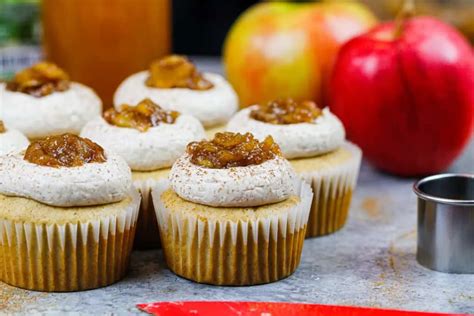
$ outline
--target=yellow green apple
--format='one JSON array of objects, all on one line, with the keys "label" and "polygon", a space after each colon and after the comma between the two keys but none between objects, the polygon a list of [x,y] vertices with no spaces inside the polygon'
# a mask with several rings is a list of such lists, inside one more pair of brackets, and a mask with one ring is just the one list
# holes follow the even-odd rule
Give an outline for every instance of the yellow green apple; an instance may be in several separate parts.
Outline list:
[{"label": "yellow green apple", "polygon": [[312,99],[325,106],[329,94],[328,85],[334,62],[341,45],[351,38],[364,32],[376,23],[376,17],[360,3],[349,1],[339,1],[337,2],[307,3],[269,2],[259,3],[243,13],[233,25],[225,41],[223,55],[225,69],[229,80],[239,95],[241,107],[281,97],[292,97],[296,99]]}]

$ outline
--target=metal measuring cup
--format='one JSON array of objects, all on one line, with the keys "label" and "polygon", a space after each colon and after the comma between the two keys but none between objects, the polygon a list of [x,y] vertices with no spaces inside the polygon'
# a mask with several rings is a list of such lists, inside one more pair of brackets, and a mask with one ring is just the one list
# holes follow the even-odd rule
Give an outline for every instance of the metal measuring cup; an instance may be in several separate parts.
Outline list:
[{"label": "metal measuring cup", "polygon": [[474,273],[474,174],[440,174],[421,179],[414,184],[413,189],[418,198],[418,237],[417,260],[420,264],[430,269],[450,273]]}]

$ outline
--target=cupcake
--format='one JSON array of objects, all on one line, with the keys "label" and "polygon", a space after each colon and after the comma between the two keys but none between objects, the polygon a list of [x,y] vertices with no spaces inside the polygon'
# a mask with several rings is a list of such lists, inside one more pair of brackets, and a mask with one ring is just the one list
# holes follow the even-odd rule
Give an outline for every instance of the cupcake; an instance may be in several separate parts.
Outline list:
[{"label": "cupcake", "polygon": [[227,130],[237,132],[251,132],[260,140],[270,134],[280,147],[284,157],[288,158],[296,171],[307,181],[311,183],[314,194],[307,230],[307,237],[314,237],[329,234],[338,230],[343,227],[347,219],[352,193],[355,187],[361,160],[361,150],[355,145],[345,140],[345,130],[339,119],[327,108],[319,109],[314,102],[308,101],[297,102],[291,99],[282,99],[262,105],[254,105],[239,112],[228,122]]},{"label": "cupcake", "polygon": [[28,139],[20,132],[14,129],[6,128],[3,122],[0,119],[0,156],[5,155],[9,153],[16,152],[20,151],[26,148],[29,144]]},{"label": "cupcake", "polygon": [[173,164],[168,180],[159,181],[152,191],[152,196],[160,229],[162,245],[168,267],[179,276],[201,283],[220,285],[249,285],[273,282],[291,275],[299,264],[312,197],[311,187],[299,179],[288,161],[281,156],[279,148],[269,136],[261,143],[250,134],[217,133],[213,140],[190,143],[185,154]]},{"label": "cupcake", "polygon": [[184,114],[192,115],[199,119],[206,128],[213,127],[224,124],[238,109],[238,99],[236,93],[230,85],[222,76],[212,73],[200,73],[192,63],[185,56],[171,55],[152,62],[149,70],[133,74],[121,83],[114,95],[114,104],[118,108],[123,104],[136,104],[144,98],[149,98],[164,108],[178,111]]},{"label": "cupcake", "polygon": [[0,112],[6,125],[21,132],[30,139],[42,138],[48,136],[66,133],[78,134],[87,121],[101,113],[102,107],[101,101],[93,90],[81,84],[69,81],[68,75],[56,65],[46,62],[42,62],[18,72],[9,83],[0,83]]},{"label": "cupcake", "polygon": [[85,125],[80,136],[91,139],[110,151],[118,154],[124,158],[132,170],[135,187],[141,192],[142,200],[135,241],[135,247],[140,248],[153,248],[159,246],[159,236],[154,209],[150,197],[150,189],[157,180],[168,176],[169,168],[185,151],[186,145],[190,142],[206,138],[204,130],[199,120],[191,116],[174,111],[164,110],[159,106],[149,99],[144,99],[136,105],[131,106],[125,104],[121,106],[120,110],[112,109],[107,110],[102,117],[98,117]]},{"label": "cupcake", "polygon": [[64,134],[32,142],[24,152],[0,156],[0,280],[14,286],[32,290],[47,291],[73,291],[97,288],[111,284],[121,279],[127,271],[137,221],[140,199],[138,192],[132,189],[131,172],[127,164],[120,156],[104,150],[94,142],[71,134]]}]

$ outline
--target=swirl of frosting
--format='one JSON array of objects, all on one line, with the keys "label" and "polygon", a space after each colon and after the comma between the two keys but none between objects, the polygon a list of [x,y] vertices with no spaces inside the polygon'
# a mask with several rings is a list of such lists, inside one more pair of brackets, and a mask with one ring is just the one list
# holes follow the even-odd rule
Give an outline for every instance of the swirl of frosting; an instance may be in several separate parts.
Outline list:
[{"label": "swirl of frosting", "polygon": [[38,138],[65,133],[71,133],[78,134],[86,122],[100,114],[102,106],[102,102],[92,89],[79,83],[71,82],[69,89],[62,91],[56,91],[42,97],[36,97],[25,93],[7,90],[5,84],[0,83],[0,113],[3,113],[3,119],[7,126],[16,129],[20,131],[29,138]]},{"label": "swirl of frosting", "polygon": [[150,74],[149,71],[143,71],[132,75],[122,82],[115,93],[114,98],[114,105],[118,110],[122,104],[136,104],[144,98],[149,98],[154,102],[166,109],[178,111],[198,118],[205,127],[213,126],[224,123],[238,110],[238,99],[236,93],[228,82],[221,75],[210,73],[204,73],[203,78],[210,82],[214,86],[206,90],[194,90],[187,88],[162,88],[150,87],[145,83]]},{"label": "swirl of frosting", "polygon": [[162,123],[143,132],[133,128],[120,127],[112,125],[105,121],[102,117],[98,117],[86,124],[81,133],[81,137],[86,137],[98,143],[105,148],[118,154],[124,158],[132,170],[141,171],[149,171],[168,167],[185,152],[186,145],[190,142],[202,139],[206,137],[205,132],[200,122],[195,118],[189,115],[181,114],[177,118],[173,124]]},{"label": "swirl of frosting", "polygon": [[29,144],[28,140],[22,133],[17,130],[8,128],[3,128],[3,132],[2,130],[3,124],[0,120],[0,155],[4,155],[10,153],[18,152],[25,149]]},{"label": "swirl of frosting", "polygon": [[[74,167],[50,167],[28,161],[23,157],[23,153],[16,153],[0,157],[0,194],[29,198],[50,205],[63,207],[97,205],[120,201],[129,195],[132,183],[131,171],[126,162],[118,155],[111,153],[105,153],[106,160],[102,162],[90,162]],[[68,155],[62,150],[58,150],[56,158],[63,162],[63,154]]]},{"label": "swirl of frosting", "polygon": [[190,159],[190,155],[186,153],[177,160],[171,170],[169,178],[171,186],[178,196],[189,201],[215,207],[251,207],[283,201],[295,193],[295,185],[297,177],[289,162],[284,158],[277,156],[260,164],[222,169],[200,167],[192,163]]},{"label": "swirl of frosting", "polygon": [[322,114],[317,117],[313,123],[277,124],[273,124],[260,121],[253,119],[250,114],[254,110],[258,109],[258,105],[254,105],[238,112],[228,123],[226,130],[234,132],[251,132],[260,140],[264,139],[267,135],[271,135],[280,147],[284,157],[289,159],[294,158],[317,156],[334,150],[338,148],[343,144],[345,137],[345,131],[341,121],[326,108],[322,109]]}]

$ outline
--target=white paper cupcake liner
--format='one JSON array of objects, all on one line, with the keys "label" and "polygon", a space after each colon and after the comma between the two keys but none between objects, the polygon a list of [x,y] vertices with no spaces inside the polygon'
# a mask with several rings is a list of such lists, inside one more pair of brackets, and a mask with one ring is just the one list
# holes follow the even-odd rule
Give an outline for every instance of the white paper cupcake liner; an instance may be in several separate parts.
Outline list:
[{"label": "white paper cupcake liner", "polygon": [[138,180],[134,181],[134,185],[140,193],[142,197],[137,225],[134,247],[136,249],[152,249],[160,247],[160,239],[157,221],[152,199],[151,198],[151,188],[156,184],[156,180],[150,179]]},{"label": "white paper cupcake liner", "polygon": [[127,271],[134,237],[140,199],[139,193],[133,190],[131,203],[118,215],[104,215],[96,220],[58,224],[37,224],[33,222],[18,221],[0,218],[0,280],[11,285],[22,288],[41,291],[76,291],[96,288],[109,285],[121,279]]},{"label": "white paper cupcake liner", "polygon": [[306,235],[308,237],[315,237],[330,234],[340,229],[345,225],[348,215],[352,194],[356,185],[361,162],[362,154],[361,150],[353,144],[347,143],[344,147],[353,153],[351,158],[339,164],[330,167],[315,171],[307,171],[299,173],[302,178],[311,185],[314,194],[310,213]]},{"label": "white paper cupcake liner", "polygon": [[[161,235],[162,245],[168,267],[179,276],[201,283],[220,285],[247,285],[267,283],[279,280],[292,274],[299,264],[303,245],[312,197],[311,187],[303,181],[298,182],[299,194],[299,202],[293,207],[276,212],[271,216],[250,221],[234,219],[218,220],[209,217],[205,217],[199,213],[199,205],[196,203],[196,213],[182,214],[177,210],[168,209],[161,200],[161,195],[169,188],[168,181],[159,181],[153,189],[152,194]],[[233,212],[224,208],[221,212]]]},{"label": "white paper cupcake liner", "polygon": [[147,179],[140,179],[133,182],[134,187],[138,190],[142,197],[137,224],[134,246],[135,249],[156,249],[161,247],[159,230],[152,198],[151,197],[151,189],[155,186],[158,179],[149,178]]}]

